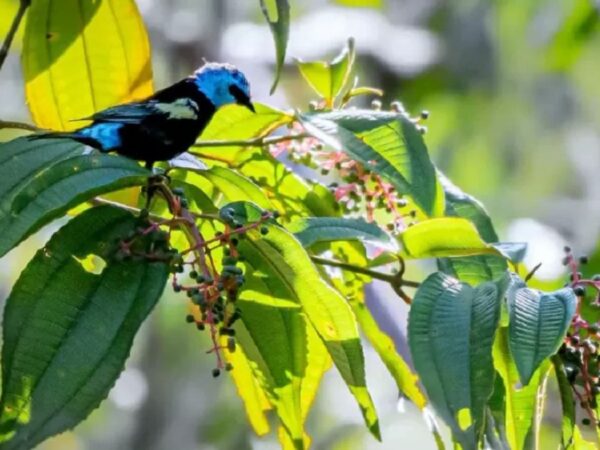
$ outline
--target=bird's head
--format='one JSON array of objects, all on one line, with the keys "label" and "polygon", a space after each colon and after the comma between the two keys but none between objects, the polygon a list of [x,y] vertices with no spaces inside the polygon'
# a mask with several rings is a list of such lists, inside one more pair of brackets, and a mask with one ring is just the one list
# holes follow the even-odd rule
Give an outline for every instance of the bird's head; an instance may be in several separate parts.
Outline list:
[{"label": "bird's head", "polygon": [[219,63],[206,63],[195,72],[192,77],[193,81],[201,92],[218,108],[227,104],[237,103],[246,107],[254,112],[254,107],[250,99],[250,86],[244,74],[232,65]]}]

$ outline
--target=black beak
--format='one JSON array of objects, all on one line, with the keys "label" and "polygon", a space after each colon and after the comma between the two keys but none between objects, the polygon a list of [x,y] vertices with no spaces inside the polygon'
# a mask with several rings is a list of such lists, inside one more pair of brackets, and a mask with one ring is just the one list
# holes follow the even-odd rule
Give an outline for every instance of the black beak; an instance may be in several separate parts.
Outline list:
[{"label": "black beak", "polygon": [[236,100],[237,104],[244,106],[254,113],[256,112],[254,106],[250,100],[250,99],[241,89],[234,85],[233,85],[228,89],[232,95]]}]

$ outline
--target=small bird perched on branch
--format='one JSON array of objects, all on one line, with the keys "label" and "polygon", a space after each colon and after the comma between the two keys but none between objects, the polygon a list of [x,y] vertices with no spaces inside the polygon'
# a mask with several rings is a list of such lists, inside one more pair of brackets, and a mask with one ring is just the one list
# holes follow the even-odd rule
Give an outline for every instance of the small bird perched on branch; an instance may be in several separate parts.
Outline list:
[{"label": "small bird perched on branch", "polygon": [[93,120],[92,124],[70,132],[54,132],[32,135],[31,139],[72,139],[93,147],[103,152],[114,152],[127,157],[146,162],[147,169],[152,169],[154,162],[169,160],[186,151],[195,141],[210,121],[217,109],[224,105],[236,103],[244,106],[254,112],[254,107],[250,99],[250,86],[244,74],[230,64],[206,63],[190,76],[162,90],[143,100],[111,107],[82,120]]}]

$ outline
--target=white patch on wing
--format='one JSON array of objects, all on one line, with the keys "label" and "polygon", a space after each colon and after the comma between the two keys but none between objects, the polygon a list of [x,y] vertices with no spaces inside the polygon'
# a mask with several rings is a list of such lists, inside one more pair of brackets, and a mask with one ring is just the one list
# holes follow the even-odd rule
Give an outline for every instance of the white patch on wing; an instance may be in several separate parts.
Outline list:
[{"label": "white patch on wing", "polygon": [[170,103],[157,103],[152,106],[156,109],[168,115],[168,119],[187,119],[196,120],[198,117],[198,104],[189,98],[183,98]]}]

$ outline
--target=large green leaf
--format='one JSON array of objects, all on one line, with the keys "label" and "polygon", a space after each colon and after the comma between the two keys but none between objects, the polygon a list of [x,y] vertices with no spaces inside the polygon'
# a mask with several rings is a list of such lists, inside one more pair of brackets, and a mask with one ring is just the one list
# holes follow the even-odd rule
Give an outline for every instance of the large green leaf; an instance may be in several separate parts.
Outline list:
[{"label": "large green leaf", "polygon": [[397,113],[366,110],[346,110],[326,113],[317,113],[300,117],[302,122],[308,132],[337,150],[346,152],[351,158],[363,164],[366,168],[383,177],[393,185],[399,193],[410,195],[421,209],[430,216],[442,216],[444,207],[444,194],[437,180],[436,173],[421,134],[413,122],[403,115]]},{"label": "large green leaf", "polygon": [[318,243],[338,241],[357,240],[368,242],[394,250],[398,249],[397,243],[393,240],[391,236],[383,230],[376,223],[372,223],[367,222],[362,219],[329,217],[307,217],[303,218],[299,218],[291,222],[286,228],[294,234],[304,247],[309,247]]},{"label": "large green leaf", "polygon": [[[306,323],[298,308],[271,305],[240,299],[237,304],[241,311],[243,326],[236,326],[236,338],[250,361],[254,364],[258,379],[270,402],[274,407],[281,422],[295,443],[296,448],[303,448],[303,423],[300,399],[300,386],[307,365],[306,350]],[[273,301],[279,297],[271,291],[264,281],[256,279],[247,279],[248,283],[261,285],[251,287],[251,290],[259,290],[265,295],[273,296]]]},{"label": "large green leaf", "polygon": [[289,39],[290,15],[290,6],[288,0],[260,0],[261,8],[264,15],[268,23],[274,38],[276,53],[276,59],[275,78],[271,90],[271,94],[274,92],[280,77],[285,59],[288,37]]},{"label": "large green leaf", "polygon": [[494,386],[494,369],[492,359],[492,346],[497,325],[499,320],[501,300],[508,283],[507,277],[495,282],[487,282],[474,287],[438,272],[429,276],[417,291],[410,311],[408,328],[409,344],[415,367],[437,412],[452,429],[454,439],[462,445],[463,449],[477,449],[479,440],[483,431],[485,408]]},{"label": "large green leaf", "polygon": [[526,243],[496,243],[488,244],[483,240],[474,224],[466,219],[454,217],[446,217],[425,220],[415,224],[404,231],[400,236],[407,257],[418,258],[445,257],[489,254],[501,256],[515,262],[519,262],[523,259],[526,249]]},{"label": "large green leaf", "polygon": [[509,317],[509,340],[511,352],[515,362],[523,385],[527,385],[533,374],[542,362],[556,352],[562,343],[576,309],[577,299],[571,288],[566,288],[550,293],[545,293],[525,287],[523,283],[516,283],[510,289],[507,296]]},{"label": "large green leaf", "polygon": [[[345,300],[323,280],[300,243],[292,235],[275,225],[267,225],[268,234],[263,235],[256,230],[248,230],[247,237],[239,243],[240,253],[254,266],[267,267],[262,271],[273,275],[266,277],[264,282],[277,283],[295,303],[301,306],[302,310],[323,341],[341,375],[358,402],[368,427],[376,437],[380,437],[378,421],[375,408],[366,386],[363,355],[355,317]],[[234,209],[242,211],[238,204]]]},{"label": "large green leaf", "polygon": [[297,64],[301,74],[312,88],[324,99],[328,107],[331,108],[334,100],[345,86],[348,81],[352,71],[355,57],[354,44],[353,39],[349,39],[347,46],[342,51],[332,62],[320,61],[313,61],[307,62],[298,60]]},{"label": "large green leaf", "polygon": [[531,450],[538,448],[537,446],[541,410],[540,405],[543,400],[549,364],[548,362],[542,363],[531,379],[527,386],[521,386],[517,369],[511,356],[509,345],[509,333],[507,327],[500,327],[496,335],[493,351],[494,365],[501,378],[503,393],[493,393],[504,399],[501,405],[503,412],[498,417],[497,422],[503,419],[502,430],[510,449]]},{"label": "large green leaf", "polygon": [[34,122],[40,127],[60,130],[77,128],[82,124],[74,120],[90,116],[95,112],[113,105],[146,97],[152,93],[152,68],[150,58],[150,48],[147,32],[134,0],[79,1],[75,0],[37,0],[31,2],[25,29],[22,60],[25,79],[25,94]]},{"label": "large green leaf", "polygon": [[71,208],[97,195],[127,187],[145,184],[149,172],[133,161],[119,156],[101,154],[81,155],[85,146],[76,143],[44,140],[30,141],[26,138],[20,138],[0,145],[0,227],[3,231],[0,237],[0,257],[24,239],[52,220],[61,216]]},{"label": "large green leaf", "polygon": [[[446,203],[445,210],[445,215],[465,218],[474,224],[479,234],[486,243],[494,243],[498,241],[498,237],[487,212],[481,203],[475,198],[465,193],[456,186],[442,173],[438,169],[438,177],[444,190]],[[456,258],[438,258],[438,268],[445,273],[474,285],[481,282],[494,280],[505,274],[508,266],[505,258],[495,255],[480,255]]]},{"label": "large green leaf", "polygon": [[[167,279],[168,269],[165,263],[142,260],[118,262],[113,258],[116,240],[124,238],[136,228],[137,220],[129,212],[106,206],[91,209],[75,218],[55,234],[46,246],[38,252],[21,275],[8,299],[4,315],[2,391],[0,423],[2,449],[29,449],[47,437],[72,428],[89,415],[106,396],[122,369],[136,332],[161,295]],[[95,260],[104,260],[105,266],[99,273],[88,265]],[[148,250],[150,242],[146,238],[141,245]]]}]

